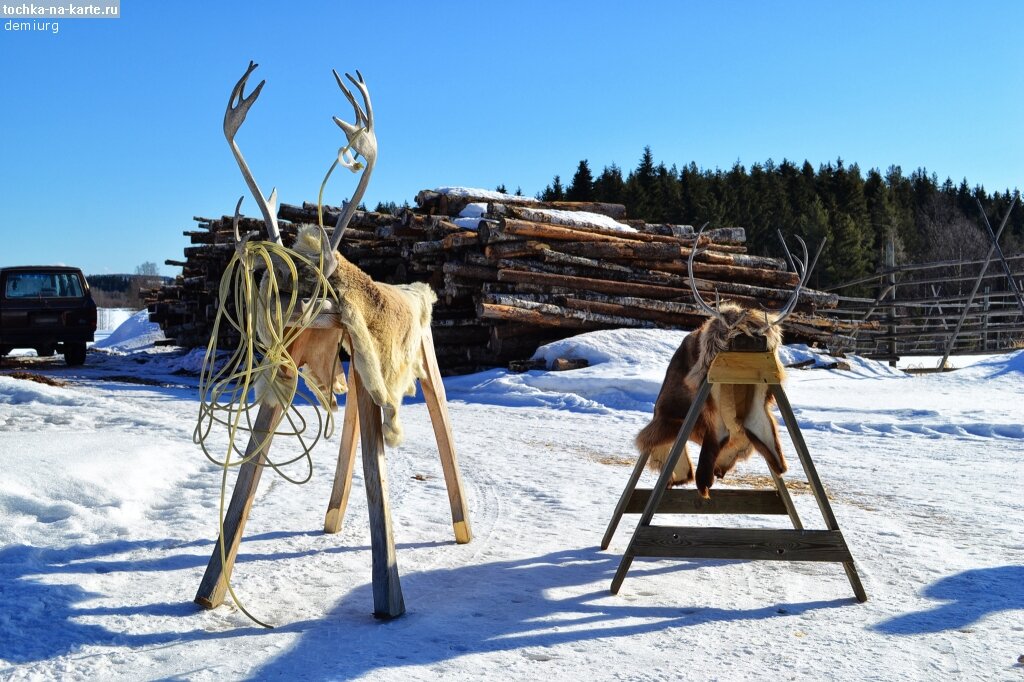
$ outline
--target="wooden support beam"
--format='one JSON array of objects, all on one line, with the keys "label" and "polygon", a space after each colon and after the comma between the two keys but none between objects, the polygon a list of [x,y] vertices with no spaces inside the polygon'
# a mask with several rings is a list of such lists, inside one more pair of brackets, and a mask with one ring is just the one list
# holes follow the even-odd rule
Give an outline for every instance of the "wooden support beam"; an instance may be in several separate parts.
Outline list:
[{"label": "wooden support beam", "polygon": [[454,534],[458,544],[465,544],[472,540],[468,508],[465,497],[453,439],[444,386],[440,374],[431,333],[428,329],[423,338],[421,351],[423,361],[427,374],[420,383],[431,420],[439,452],[451,509]]},{"label": "wooden support beam", "polygon": [[[696,489],[671,488],[666,490],[656,513],[685,514],[747,514],[784,515],[788,512],[778,491],[770,490],[715,489],[713,497],[703,498]],[[623,513],[635,514],[641,513],[649,500],[651,493],[651,489],[635,489],[624,508]]]},{"label": "wooden support beam", "polygon": [[245,461],[240,466],[231,499],[223,520],[222,529],[223,536],[218,539],[194,600],[197,604],[207,609],[213,609],[223,603],[246,522],[252,506],[276,426],[280,420],[283,410],[281,406],[264,403],[260,406],[245,453]]},{"label": "wooden support beam", "polygon": [[647,526],[639,529],[632,547],[635,556],[685,558],[842,562],[853,561],[841,532],[832,530],[759,529],[657,526]]},{"label": "wooden support beam", "polygon": [[393,535],[389,501],[381,412],[381,408],[375,404],[365,387],[360,385],[357,395],[363,468],[368,507],[371,539],[373,596],[375,617],[385,619],[398,617],[405,612]]},{"label": "wooden support beam", "polygon": [[341,439],[335,476],[324,524],[324,532],[330,534],[338,533],[342,527],[350,495],[360,428],[357,396],[362,384],[361,379],[355,368],[355,363],[349,361],[348,390],[345,406]]}]

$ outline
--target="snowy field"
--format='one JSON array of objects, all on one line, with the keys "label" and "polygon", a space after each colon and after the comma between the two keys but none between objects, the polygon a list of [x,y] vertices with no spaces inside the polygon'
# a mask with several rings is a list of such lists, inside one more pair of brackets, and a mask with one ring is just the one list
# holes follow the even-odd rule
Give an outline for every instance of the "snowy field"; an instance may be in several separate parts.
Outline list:
[{"label": "snowy field", "polygon": [[[850,371],[791,370],[787,390],[870,599],[858,604],[839,564],[636,559],[618,596],[607,591],[636,517],[625,517],[608,552],[597,546],[635,458],[631,440],[647,418],[680,333],[648,330],[596,332],[542,348],[546,357],[587,357],[592,366],[568,372],[486,373],[445,380],[475,538],[468,545],[455,545],[441,470],[425,405],[416,397],[404,406],[405,444],[388,453],[390,494],[407,615],[386,623],[372,618],[369,535],[360,466],[342,533],[321,533],[340,434],[315,449],[312,482],[298,487],[266,472],[242,544],[232,584],[248,609],[276,628],[258,628],[230,603],[206,612],[191,603],[216,538],[220,472],[193,443],[200,354],[151,347],[154,331],[137,315],[95,345],[84,367],[66,368],[60,358],[14,357],[0,362],[0,680],[440,679],[735,680],[1024,680],[1024,406],[1024,352],[978,360],[956,372],[909,378],[883,365],[853,358]],[[807,527],[824,527],[788,439],[784,438],[795,502]],[[752,459],[719,485],[762,486],[769,481],[764,462]],[[716,518],[717,525],[785,527],[785,517]],[[812,357],[804,348],[786,348],[788,362]]]}]

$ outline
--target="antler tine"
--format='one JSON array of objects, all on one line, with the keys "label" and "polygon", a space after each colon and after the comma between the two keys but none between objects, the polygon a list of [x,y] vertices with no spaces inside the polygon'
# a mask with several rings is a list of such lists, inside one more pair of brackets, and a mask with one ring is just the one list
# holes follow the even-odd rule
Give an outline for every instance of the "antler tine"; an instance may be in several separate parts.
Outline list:
[{"label": "antler tine", "polygon": [[346,73],[346,77],[360,90],[365,106],[364,118],[370,127],[373,123],[373,111],[370,96],[361,72],[357,68],[356,73],[358,80],[354,79],[350,74]]},{"label": "antler tine", "polygon": [[810,260],[806,244],[802,238],[797,235],[796,238],[802,247],[803,255],[803,260],[796,259],[796,265],[794,268],[799,276],[799,280],[790,298],[780,311],[774,323],[778,325],[790,315],[797,305],[800,293],[808,281],[811,273],[816,265],[818,259],[827,239],[823,239],[819,245],[813,260]]},{"label": "antler tine", "polygon": [[[354,109],[356,117],[356,127],[368,124],[368,119],[365,113],[356,100],[336,70],[332,69],[332,72],[339,87]],[[337,117],[332,117],[337,124],[344,129],[343,122]],[[345,76],[352,80],[350,75],[346,72]]]},{"label": "antler tine", "polygon": [[241,242],[239,231],[240,207],[244,199],[244,195],[239,198],[239,199],[236,205],[232,222],[235,243],[237,249]]},{"label": "antler tine", "polygon": [[796,271],[796,267],[793,260],[790,250],[780,229],[776,229],[777,238],[778,238],[783,248],[785,257],[789,266],[792,270]]},{"label": "antler tine", "polygon": [[269,199],[265,199],[248,166],[234,138],[245,119],[249,109],[258,97],[266,81],[261,81],[247,98],[244,94],[244,89],[249,77],[258,65],[251,60],[246,71],[233,88],[225,113],[223,127],[225,136],[248,187],[258,203],[266,225],[269,239],[278,244],[282,242],[277,221],[276,212],[277,192],[273,188]]},{"label": "antler tine", "polygon": [[[708,223],[705,223],[700,229],[696,236],[693,247],[688,259],[688,272],[690,288],[694,298],[695,303],[707,314],[713,317],[719,317],[720,313],[717,308],[713,308],[704,301],[697,289],[693,272],[693,265],[695,256],[698,250],[699,240]],[[716,305],[718,302],[718,293],[716,289]]]}]

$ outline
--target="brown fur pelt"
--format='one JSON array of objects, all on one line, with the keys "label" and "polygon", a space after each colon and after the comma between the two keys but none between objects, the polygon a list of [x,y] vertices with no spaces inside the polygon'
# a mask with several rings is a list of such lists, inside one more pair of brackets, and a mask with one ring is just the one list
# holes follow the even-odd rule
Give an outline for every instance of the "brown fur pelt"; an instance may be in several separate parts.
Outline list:
[{"label": "brown fur pelt", "polygon": [[[423,335],[429,330],[436,295],[428,284],[393,285],[375,282],[366,274],[335,251],[339,264],[329,281],[340,302],[339,313],[344,333],[343,345],[354,359],[356,369],[373,401],[382,408],[384,439],[389,446],[397,446],[403,438],[398,412],[403,396],[415,394],[415,379],[425,377],[421,351]],[[315,261],[320,255],[320,230],[314,226],[301,226],[293,249]],[[332,380],[324,376],[317,380],[329,386]],[[299,288],[310,288],[308,282]],[[330,352],[325,344],[323,352]]]},{"label": "brown fur pelt", "polygon": [[[686,337],[672,358],[656,402],[652,420],[638,435],[635,442],[639,452],[648,455],[650,468],[660,471],[666,463],[679,430],[715,357],[728,348],[732,339],[740,335],[765,338],[769,352],[776,353],[781,343],[781,334],[772,315],[727,302],[720,305],[718,318],[712,318]],[[698,489],[705,497],[716,476],[723,477],[740,461],[747,459],[755,450],[762,454],[773,471],[780,474],[786,471],[787,465],[781,449],[776,422],[770,410],[772,401],[767,385],[743,385],[715,384],[688,440],[702,444],[696,477]],[[695,473],[685,446],[671,477],[671,484],[676,485],[694,481]]]}]

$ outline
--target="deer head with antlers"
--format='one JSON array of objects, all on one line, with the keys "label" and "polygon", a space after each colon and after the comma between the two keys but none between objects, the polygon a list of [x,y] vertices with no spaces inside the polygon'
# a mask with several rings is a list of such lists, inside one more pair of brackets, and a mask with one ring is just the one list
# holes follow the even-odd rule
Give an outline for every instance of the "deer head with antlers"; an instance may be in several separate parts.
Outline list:
[{"label": "deer head with antlers", "polygon": [[[803,253],[803,260],[786,253],[798,275],[798,281],[788,301],[776,313],[755,309],[728,302],[709,305],[699,293],[693,274],[693,264],[703,227],[689,255],[688,266],[691,290],[697,305],[710,318],[696,330],[687,335],[671,360],[655,404],[653,419],[639,433],[635,441],[638,451],[649,456],[650,467],[659,472],[666,462],[679,430],[714,359],[720,352],[730,349],[739,337],[748,337],[769,352],[776,353],[781,343],[781,324],[793,311],[821,251],[819,247],[813,261],[809,260],[806,244],[798,237]],[[785,473],[787,465],[780,445],[777,426],[771,410],[772,399],[766,385],[714,384],[689,440],[702,444],[696,473],[685,448],[671,476],[671,485],[680,485],[696,479],[698,490],[706,498],[716,477],[724,477],[737,463],[750,457],[755,450],[763,456],[771,469],[778,474]]]},{"label": "deer head with antlers", "polygon": [[[358,186],[340,214],[330,240],[322,226],[300,225],[293,249],[304,261],[296,267],[296,281],[286,281],[280,286],[306,294],[319,291],[314,282],[329,282],[340,326],[336,329],[308,328],[286,348],[296,367],[305,367],[324,393],[344,390],[338,364],[338,345],[344,345],[374,402],[382,407],[384,435],[389,446],[399,444],[402,434],[397,412],[403,396],[415,394],[415,379],[425,375],[419,352],[423,334],[429,329],[435,295],[427,284],[393,285],[376,282],[337,251],[342,237],[364,193],[378,156],[373,111],[367,86],[361,74],[345,76],[362,96],[361,105],[335,70],[335,80],[354,110],[354,124],[333,116],[349,143],[338,151],[337,163],[361,175]],[[262,213],[270,242],[283,245],[276,217],[276,190],[265,200],[233,138],[266,82],[262,80],[248,96],[243,95],[247,80],[257,65],[252,62],[233,89],[224,120],[224,132],[243,176]],[[272,314],[267,275],[260,284],[261,300],[267,303],[263,316]],[[252,234],[243,237],[238,234],[240,199],[234,221],[236,248],[242,248]],[[277,393],[257,386],[257,394],[271,401]],[[259,334],[270,336],[265,325],[257,324]],[[291,277],[275,265],[285,280]],[[318,264],[314,273],[309,263]]]}]

